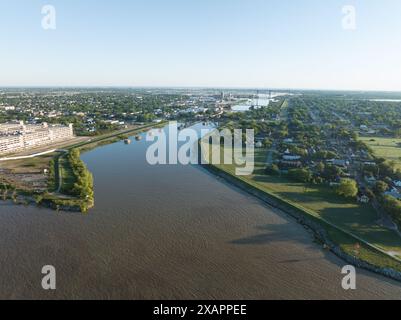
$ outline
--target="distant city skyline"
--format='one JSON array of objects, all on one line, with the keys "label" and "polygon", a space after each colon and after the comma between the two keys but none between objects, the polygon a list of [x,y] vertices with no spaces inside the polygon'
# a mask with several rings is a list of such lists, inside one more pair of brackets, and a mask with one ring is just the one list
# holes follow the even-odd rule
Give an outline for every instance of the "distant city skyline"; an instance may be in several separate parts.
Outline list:
[{"label": "distant city skyline", "polygon": [[[194,1],[176,0],[118,1],[38,0],[3,0],[0,4],[0,25],[3,47],[0,51],[0,87],[124,87],[269,89],[296,90],[397,91],[401,91],[401,22],[398,17],[401,7],[400,0],[333,0],[324,2],[319,0],[210,0]],[[50,12],[42,10],[47,4],[55,8],[55,29],[45,30],[42,22]]]}]

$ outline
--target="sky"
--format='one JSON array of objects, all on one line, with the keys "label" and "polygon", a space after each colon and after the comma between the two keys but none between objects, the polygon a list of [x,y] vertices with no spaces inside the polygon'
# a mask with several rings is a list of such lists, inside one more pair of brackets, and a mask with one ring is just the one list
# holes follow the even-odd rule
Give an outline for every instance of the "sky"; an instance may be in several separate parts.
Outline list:
[{"label": "sky", "polygon": [[[401,91],[401,0],[112,0],[0,0],[0,86],[125,86],[273,88],[353,90],[374,90]],[[44,29],[41,24],[46,15],[41,13],[44,5],[52,5],[55,9],[56,29]],[[341,10],[348,4],[355,8],[355,29],[350,29],[350,17]]]}]

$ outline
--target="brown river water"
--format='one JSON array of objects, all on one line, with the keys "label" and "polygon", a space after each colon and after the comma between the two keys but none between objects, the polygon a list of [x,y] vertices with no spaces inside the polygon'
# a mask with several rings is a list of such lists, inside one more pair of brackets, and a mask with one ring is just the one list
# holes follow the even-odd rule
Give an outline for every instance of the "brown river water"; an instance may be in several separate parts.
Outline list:
[{"label": "brown river water", "polygon": [[[217,178],[197,166],[168,165],[162,166],[149,166],[145,160],[147,142],[133,140],[130,146],[121,142],[99,148],[83,155],[83,159],[94,174],[96,207],[86,215],[74,213],[57,213],[51,210],[19,206],[0,202],[0,299],[306,299],[401,299],[401,283],[361,270],[357,270],[357,290],[346,291],[341,288],[341,268],[347,264],[314,242],[312,235],[285,214],[270,207]],[[41,288],[41,270],[44,265],[53,265],[57,272],[57,290],[46,291]]]}]

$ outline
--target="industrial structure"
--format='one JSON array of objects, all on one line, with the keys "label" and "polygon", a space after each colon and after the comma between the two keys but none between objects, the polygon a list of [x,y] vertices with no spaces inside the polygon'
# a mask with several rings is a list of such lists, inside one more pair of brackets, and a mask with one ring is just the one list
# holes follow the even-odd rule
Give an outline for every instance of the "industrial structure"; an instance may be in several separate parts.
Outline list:
[{"label": "industrial structure", "polygon": [[74,138],[73,125],[71,124],[67,126],[61,125],[48,125],[47,123],[37,124],[26,124],[22,121],[18,122],[0,124],[0,155],[14,153],[45,145],[50,145],[56,142],[60,142]]}]

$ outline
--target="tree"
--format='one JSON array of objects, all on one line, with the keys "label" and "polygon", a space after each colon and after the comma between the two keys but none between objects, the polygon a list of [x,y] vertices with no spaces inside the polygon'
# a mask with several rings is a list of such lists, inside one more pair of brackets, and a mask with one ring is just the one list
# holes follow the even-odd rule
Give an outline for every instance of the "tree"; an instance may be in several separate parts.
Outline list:
[{"label": "tree", "polygon": [[369,199],[374,199],[375,197],[375,196],[372,190],[368,188],[366,188],[365,193],[367,197],[368,195]]},{"label": "tree", "polygon": [[332,165],[326,165],[323,172],[322,176],[327,180],[334,180],[342,174],[342,172],[340,168],[336,166]]},{"label": "tree", "polygon": [[374,192],[378,195],[381,195],[388,190],[389,187],[387,183],[383,181],[379,180],[381,181],[377,181],[374,188]]},{"label": "tree", "polygon": [[290,171],[289,169],[288,176],[292,179],[301,182],[305,183],[310,181],[312,177],[312,174],[310,170],[306,169],[291,169]]},{"label": "tree", "polygon": [[313,183],[316,184],[322,184],[324,182],[323,178],[319,176],[315,176],[313,179]]},{"label": "tree", "polygon": [[80,158],[80,153],[78,149],[72,149],[68,155],[68,159],[74,175],[75,180],[76,180],[71,191],[69,189],[69,193],[80,198],[81,199],[91,203],[93,200],[94,195],[93,190],[93,176],[86,167],[84,163]]},{"label": "tree", "polygon": [[305,149],[294,146],[290,145],[292,146],[289,146],[289,149],[292,154],[301,155],[299,156],[305,157],[307,155],[307,151]]},{"label": "tree", "polygon": [[279,175],[280,171],[277,165],[276,164],[272,164],[272,165],[267,166],[265,170],[265,173],[268,175]]},{"label": "tree", "polygon": [[266,148],[271,148],[272,146],[272,142],[269,138],[265,138],[263,143]]},{"label": "tree", "polygon": [[325,166],[323,162],[319,162],[318,164],[317,162],[316,169],[319,174],[322,174],[324,172],[325,168]]},{"label": "tree", "polygon": [[342,179],[340,184],[336,191],[338,195],[343,196],[347,198],[355,198],[358,193],[358,189],[356,181],[351,179]]},{"label": "tree", "polygon": [[383,199],[383,207],[390,215],[396,224],[399,226],[401,225],[401,201],[400,201],[393,197],[389,196],[385,196]]},{"label": "tree", "polygon": [[374,165],[364,165],[363,169],[365,173],[365,175],[370,175],[374,176],[374,175],[378,174],[378,167]]},{"label": "tree", "polygon": [[394,174],[395,170],[391,163],[389,162],[383,162],[378,165],[380,174],[382,176],[387,176],[392,177]]}]

